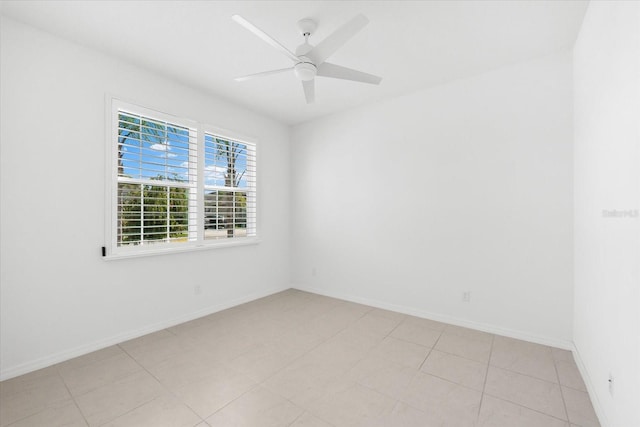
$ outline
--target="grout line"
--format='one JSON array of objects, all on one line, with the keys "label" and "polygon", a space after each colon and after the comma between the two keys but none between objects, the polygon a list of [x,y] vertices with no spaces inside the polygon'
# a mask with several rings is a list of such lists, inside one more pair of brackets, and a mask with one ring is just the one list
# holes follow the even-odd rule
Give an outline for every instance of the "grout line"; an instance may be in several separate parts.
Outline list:
[{"label": "grout line", "polygon": [[568,422],[570,422],[569,417],[569,413],[567,409],[566,402],[564,396],[564,392],[562,389],[562,385],[560,381],[559,373],[556,365],[556,361],[553,357],[553,354],[552,356],[554,368],[558,382],[558,385],[560,389],[561,398],[563,403],[563,407],[565,411],[565,415],[567,419]]},{"label": "grout line", "polygon": [[[200,415],[177,395],[171,390],[155,375],[151,372],[136,359],[131,355],[123,348],[118,345],[125,354],[126,354],[138,364],[142,370],[148,374],[157,381],[157,382],[165,392],[174,398],[187,407],[191,411],[199,418],[204,422],[204,418],[200,417]],[[136,409],[160,397],[161,396],[156,396],[156,397],[133,409]],[[125,415],[122,414],[118,416]]]},{"label": "grout line", "polygon": [[567,419],[562,419],[548,413],[532,408],[525,406],[522,404],[508,400],[490,393],[483,393],[494,398],[508,403],[528,410],[544,415],[571,425],[578,427],[581,427],[576,424],[571,422]]},{"label": "grout line", "polygon": [[302,411],[296,418],[289,423],[288,423],[287,427],[289,427],[291,426],[298,420],[306,413],[306,410],[304,408],[300,408]]},{"label": "grout line", "polygon": [[[501,370],[516,374],[522,376],[526,377],[554,385],[565,387],[565,386],[555,382],[545,379],[528,374],[517,371],[507,368],[505,368],[489,363],[488,366],[491,367]],[[581,390],[577,390],[583,392],[585,392]]]},{"label": "grout line", "polygon": [[489,358],[487,364],[482,390],[481,397],[478,409],[476,420],[478,420],[482,406],[484,398],[487,380],[489,372],[489,368],[491,365],[491,361],[493,350],[495,339],[495,335],[493,335],[492,338],[491,342]]},{"label": "grout line", "polygon": [[[236,401],[240,399],[249,393],[252,392],[262,385],[260,383],[256,383],[256,384],[240,395],[228,402],[205,417],[201,417],[201,418],[205,423],[206,419],[221,411]],[[190,409],[192,408],[189,405]],[[188,406],[186,403],[184,404]]]},{"label": "grout line", "polygon": [[[46,405],[39,410],[37,410],[22,417],[12,421],[6,426],[8,427],[44,412],[49,409],[54,409],[53,406],[57,406],[63,403],[68,400],[74,404],[87,426],[90,426],[83,412],[78,405],[73,395],[70,391],[64,379],[60,373],[57,365],[52,365],[55,369],[55,374],[62,382],[69,395],[69,399],[64,399],[57,401],[52,402]],[[11,395],[20,393],[16,392]]]},{"label": "grout line", "polygon": [[[431,347],[425,356],[423,360],[418,367],[417,371],[422,372],[422,368],[426,362],[428,358],[431,354],[433,350],[433,347]],[[435,342],[434,345],[435,347]],[[436,342],[437,344],[437,341]]]},{"label": "grout line", "polygon": [[86,424],[88,426],[90,425],[84,413],[78,404],[75,397],[71,392],[64,378],[60,373],[59,366],[61,364],[57,364],[56,367],[56,372],[59,377],[63,383],[69,394],[74,404],[78,410]]},{"label": "grout line", "polygon": [[431,347],[430,348],[428,353],[425,357],[423,361],[418,368],[418,371],[422,372],[422,368],[427,359],[432,352],[435,348],[437,344],[442,336],[444,332],[444,331],[445,330],[441,331],[438,337]]}]

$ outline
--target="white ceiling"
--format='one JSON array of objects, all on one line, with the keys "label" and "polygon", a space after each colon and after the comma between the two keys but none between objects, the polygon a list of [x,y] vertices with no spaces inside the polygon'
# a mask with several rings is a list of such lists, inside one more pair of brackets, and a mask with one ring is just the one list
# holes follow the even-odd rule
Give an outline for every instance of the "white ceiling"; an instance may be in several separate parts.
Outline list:
[{"label": "white ceiling", "polygon": [[[501,66],[567,49],[573,46],[587,6],[587,1],[535,1],[509,1],[122,1],[2,1],[2,14],[126,60],[212,94],[225,98],[288,124],[295,124],[327,114],[476,74]],[[382,76],[384,81],[378,86],[325,78],[316,78],[316,104],[306,105],[300,84],[291,73],[280,74],[240,83],[232,79],[237,76],[291,66],[290,60],[231,20],[232,14],[239,14],[274,37],[291,50],[304,41],[296,25],[297,20],[307,17],[315,19],[319,26],[309,43],[316,44],[359,12],[371,20],[366,27],[330,58],[330,62]]]}]

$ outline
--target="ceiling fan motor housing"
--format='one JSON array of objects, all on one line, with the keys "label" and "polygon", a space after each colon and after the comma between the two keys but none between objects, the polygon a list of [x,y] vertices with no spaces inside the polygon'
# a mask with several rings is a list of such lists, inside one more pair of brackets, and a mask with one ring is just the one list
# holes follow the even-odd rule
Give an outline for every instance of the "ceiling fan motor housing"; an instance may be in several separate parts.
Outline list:
[{"label": "ceiling fan motor housing", "polygon": [[316,67],[308,58],[304,57],[300,57],[301,62],[297,63],[294,67],[294,73],[299,80],[304,81],[309,81],[314,79],[316,75],[317,71]]}]

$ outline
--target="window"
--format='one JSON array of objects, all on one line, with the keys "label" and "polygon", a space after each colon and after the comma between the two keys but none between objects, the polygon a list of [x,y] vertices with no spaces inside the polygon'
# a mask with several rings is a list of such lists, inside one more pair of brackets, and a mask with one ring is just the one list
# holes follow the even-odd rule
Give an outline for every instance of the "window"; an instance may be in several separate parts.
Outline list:
[{"label": "window", "polygon": [[257,236],[256,217],[256,154],[255,143],[198,123],[113,100],[112,135],[110,142],[112,184],[110,189],[111,219],[108,229],[110,240],[109,256],[139,254],[250,241]]}]

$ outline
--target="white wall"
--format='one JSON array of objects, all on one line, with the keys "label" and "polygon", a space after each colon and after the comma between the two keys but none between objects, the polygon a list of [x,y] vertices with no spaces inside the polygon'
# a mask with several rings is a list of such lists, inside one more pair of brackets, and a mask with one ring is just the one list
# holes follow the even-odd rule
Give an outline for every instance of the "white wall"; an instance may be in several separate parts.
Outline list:
[{"label": "white wall", "polygon": [[[485,74],[299,125],[292,130],[292,283],[301,288],[568,348],[572,335],[572,63],[568,52],[499,69]],[[471,291],[471,302],[461,302],[463,291]]]},{"label": "white wall", "polygon": [[[640,2],[605,2],[591,2],[574,49],[575,135],[575,218],[575,305],[574,338],[579,363],[603,426],[619,427],[640,426],[640,275],[640,219],[636,217],[604,217],[603,211],[640,209],[640,146]],[[609,394],[608,385],[609,372],[614,376],[613,396]]]},{"label": "white wall", "polygon": [[[3,17],[1,24],[1,238],[0,375],[5,378],[248,299],[289,287],[289,129],[271,120],[104,55],[41,32]],[[104,245],[105,92],[142,105],[257,137],[259,145],[260,234],[263,242],[257,245],[106,262],[100,258],[100,247]],[[202,295],[194,295],[194,285],[201,285]]]}]

